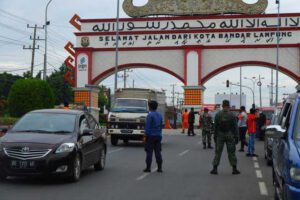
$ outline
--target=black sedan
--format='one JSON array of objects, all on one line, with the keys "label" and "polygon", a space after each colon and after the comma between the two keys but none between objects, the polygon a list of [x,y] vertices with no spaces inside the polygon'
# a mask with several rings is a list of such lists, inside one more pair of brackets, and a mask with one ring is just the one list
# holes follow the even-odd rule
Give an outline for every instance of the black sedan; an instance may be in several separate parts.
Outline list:
[{"label": "black sedan", "polygon": [[15,176],[58,175],[67,177],[72,181],[78,181],[83,170],[93,165],[96,170],[103,170],[105,166],[107,148],[106,141],[106,130],[100,127],[96,120],[89,114],[82,111],[70,110],[38,110],[29,113],[22,117],[6,135],[0,139],[0,178],[4,179],[8,176]]}]

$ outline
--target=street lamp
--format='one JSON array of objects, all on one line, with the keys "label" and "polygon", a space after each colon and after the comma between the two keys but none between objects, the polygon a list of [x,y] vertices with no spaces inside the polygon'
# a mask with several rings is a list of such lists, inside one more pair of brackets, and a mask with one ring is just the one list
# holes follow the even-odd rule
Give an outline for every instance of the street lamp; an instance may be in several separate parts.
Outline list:
[{"label": "street lamp", "polygon": [[256,77],[250,77],[252,78],[244,77],[244,79],[249,80],[253,83],[253,89],[252,87],[254,94],[254,99],[255,97],[255,86],[258,80]]},{"label": "street lamp", "polygon": [[278,99],[279,93],[278,89],[279,79],[279,53],[280,37],[279,37],[281,21],[280,14],[280,0],[276,0],[276,4],[278,4],[278,18],[277,33],[276,32],[277,40],[277,49],[276,66],[276,102],[275,100],[276,104],[275,104],[277,107],[278,103]]},{"label": "street lamp", "polygon": [[48,8],[50,4],[52,1],[53,0],[49,0],[49,1],[46,6],[45,17],[45,46],[44,61],[44,67],[43,80],[46,81],[47,75],[47,39],[48,33],[47,26],[50,25],[50,22],[48,22]]},{"label": "street lamp", "polygon": [[[114,86],[115,92],[116,93],[118,86],[117,84],[118,80],[118,73],[119,57],[119,33],[120,29],[119,29],[120,7],[119,9],[120,5],[120,0],[117,0],[117,9],[116,26],[117,30],[116,31],[116,41],[115,58],[115,82]],[[116,94],[115,97],[116,99]]]}]

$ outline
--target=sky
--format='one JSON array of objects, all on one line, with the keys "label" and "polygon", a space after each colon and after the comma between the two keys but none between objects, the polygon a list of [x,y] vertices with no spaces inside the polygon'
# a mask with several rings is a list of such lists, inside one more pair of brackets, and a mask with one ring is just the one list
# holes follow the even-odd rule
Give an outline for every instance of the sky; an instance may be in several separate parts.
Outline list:
[{"label": "sky", "polygon": [[[34,30],[27,28],[27,23],[31,26],[37,25],[41,27],[44,23],[45,8],[48,0],[0,0],[0,73],[6,71],[15,74],[21,74],[30,69],[31,57],[31,50],[23,50],[23,45],[28,48],[32,43],[30,36]],[[117,0],[53,0],[49,6],[48,17],[51,23],[49,27],[48,43],[49,47],[48,52],[48,63],[49,67],[46,73],[51,73],[60,66],[68,55],[64,50],[64,45],[69,41],[75,43],[75,37],[73,33],[77,31],[68,23],[72,16],[76,13],[82,18],[114,18],[116,14]],[[135,87],[145,87],[155,89],[166,89],[169,103],[172,101],[171,95],[172,84],[176,84],[175,91],[179,93],[183,93],[182,84],[180,81],[168,74],[161,72],[158,74],[156,70],[144,69],[136,69],[129,73],[128,86],[131,87],[134,79]],[[229,92],[224,83],[228,77],[239,77],[239,69],[232,69],[216,76],[210,80],[205,84],[206,90],[204,99],[205,103],[214,103],[214,95],[217,93]],[[269,100],[269,90],[267,86],[270,84],[270,69],[252,66],[254,67],[245,67],[243,71],[249,77],[257,77],[260,75],[264,77],[262,89],[263,105],[267,107]],[[295,91],[296,83],[287,76],[280,74],[280,86],[285,86],[285,88],[280,88],[280,100],[284,93],[291,93]],[[300,12],[300,7],[299,0],[283,0],[281,4],[281,13],[291,13]],[[38,73],[43,67],[44,41],[38,41],[39,48],[36,53],[34,73]],[[277,12],[277,7],[274,0],[269,0],[269,5],[266,12],[271,13]],[[100,83],[113,88],[113,76]],[[250,91],[244,90],[247,97],[247,104],[250,105],[252,97]],[[148,0],[135,0],[134,4],[139,6],[145,4]],[[42,40],[44,37],[44,31],[40,30],[36,33]],[[239,92],[239,88],[232,87],[232,93]],[[120,8],[122,18],[128,17]],[[248,3],[254,3],[258,0],[244,0]],[[256,101],[260,100],[257,88]],[[249,80],[244,80],[246,84],[251,84]],[[119,85],[122,84],[122,79],[119,79]],[[237,82],[240,80],[232,80],[232,82]],[[121,6],[123,1],[120,0]]]}]

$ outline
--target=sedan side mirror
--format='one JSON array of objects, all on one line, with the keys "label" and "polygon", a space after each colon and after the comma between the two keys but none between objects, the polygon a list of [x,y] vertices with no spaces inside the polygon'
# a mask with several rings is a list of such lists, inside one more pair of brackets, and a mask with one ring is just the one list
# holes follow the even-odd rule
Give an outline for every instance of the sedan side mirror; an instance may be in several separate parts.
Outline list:
[{"label": "sedan side mirror", "polygon": [[92,136],[93,134],[93,130],[91,129],[87,129],[83,130],[83,131],[81,135],[82,136]]},{"label": "sedan side mirror", "polygon": [[269,125],[271,126],[267,126],[266,130],[266,134],[265,132],[266,136],[267,136],[274,139],[282,139],[284,138],[286,134],[286,130],[285,129],[281,129],[283,128],[279,125]]}]

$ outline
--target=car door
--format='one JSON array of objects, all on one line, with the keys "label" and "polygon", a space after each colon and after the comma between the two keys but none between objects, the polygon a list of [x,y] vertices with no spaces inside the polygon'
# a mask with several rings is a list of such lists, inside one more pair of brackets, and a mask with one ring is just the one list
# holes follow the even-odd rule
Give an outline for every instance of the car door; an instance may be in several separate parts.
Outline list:
[{"label": "car door", "polygon": [[103,149],[103,143],[101,141],[101,134],[98,123],[96,121],[92,115],[88,114],[87,117],[88,120],[90,125],[90,129],[91,129],[93,133],[92,148],[91,152],[92,151],[93,151],[92,155],[93,159],[93,163],[97,163],[95,162],[99,161],[100,155],[100,151],[102,147]]},{"label": "car door", "polygon": [[289,147],[287,143],[288,141],[287,133],[288,131],[290,119],[292,108],[292,104],[293,103],[289,102],[287,103],[286,103],[281,114],[280,113],[279,125],[281,125],[282,129],[285,129],[286,131],[286,137],[279,139],[275,140],[275,144],[273,148],[274,153],[274,157],[275,169],[280,177],[282,177],[283,172],[285,163],[285,156],[289,154],[287,154],[285,153],[289,151]]},{"label": "car door", "polygon": [[93,135],[85,135],[84,137],[83,132],[85,130],[90,129],[90,126],[87,118],[86,115],[82,115],[80,116],[79,125],[80,135],[80,139],[79,143],[81,144],[81,148],[83,156],[83,167],[86,168],[91,165],[94,164],[93,161]]}]

